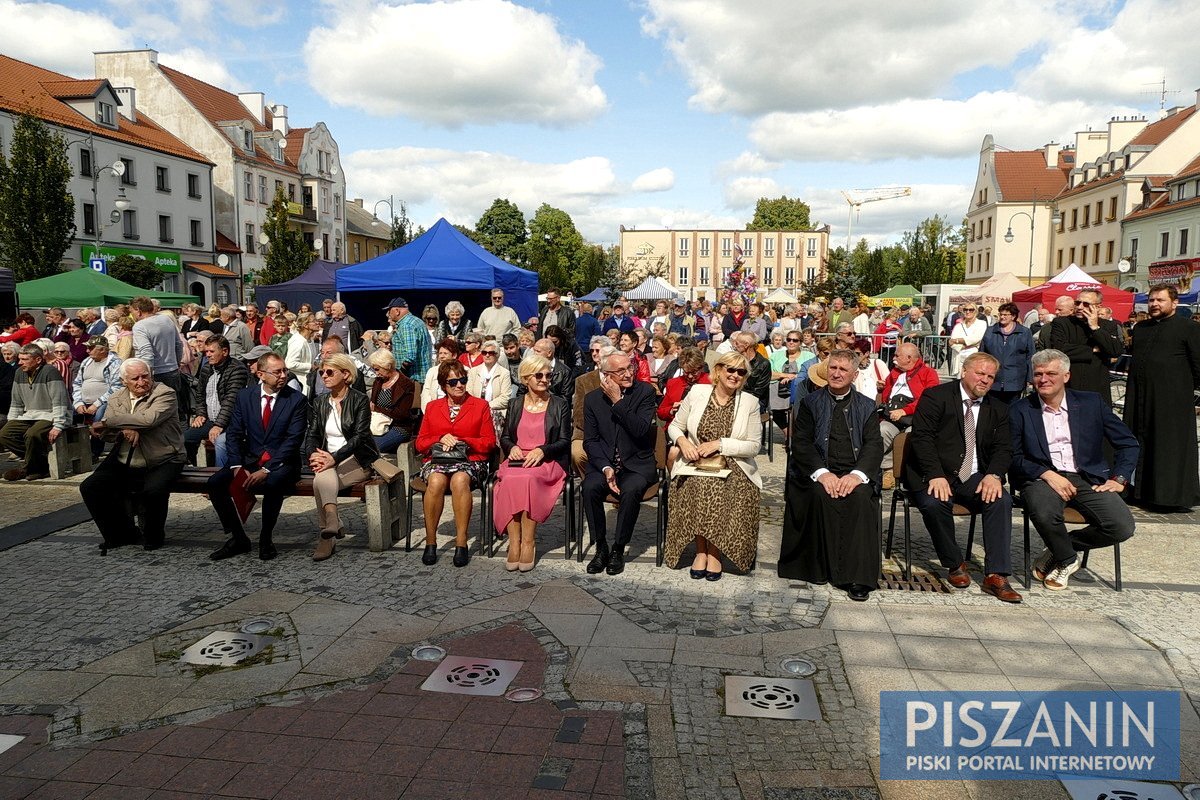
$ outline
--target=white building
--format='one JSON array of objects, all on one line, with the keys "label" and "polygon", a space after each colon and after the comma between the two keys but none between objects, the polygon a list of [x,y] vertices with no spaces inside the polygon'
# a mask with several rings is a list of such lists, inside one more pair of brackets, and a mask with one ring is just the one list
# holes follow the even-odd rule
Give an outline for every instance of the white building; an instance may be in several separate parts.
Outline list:
[{"label": "white building", "polygon": [[1142,184],[1141,203],[1126,216],[1122,229],[1122,254],[1130,263],[1132,268],[1122,281],[1122,287],[1133,285],[1140,289],[1157,284],[1176,284],[1185,292],[1200,269],[1200,154],[1176,174],[1164,180],[1158,177],[1145,179]]}]

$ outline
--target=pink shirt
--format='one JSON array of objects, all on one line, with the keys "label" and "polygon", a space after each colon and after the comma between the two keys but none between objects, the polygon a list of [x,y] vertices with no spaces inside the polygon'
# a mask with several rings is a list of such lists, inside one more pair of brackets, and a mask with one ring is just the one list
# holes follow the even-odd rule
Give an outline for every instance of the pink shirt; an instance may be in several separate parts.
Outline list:
[{"label": "pink shirt", "polygon": [[1044,426],[1052,462],[1056,471],[1061,472],[1077,472],[1073,453],[1066,400],[1065,395],[1059,409],[1055,410],[1043,403],[1042,421]]}]

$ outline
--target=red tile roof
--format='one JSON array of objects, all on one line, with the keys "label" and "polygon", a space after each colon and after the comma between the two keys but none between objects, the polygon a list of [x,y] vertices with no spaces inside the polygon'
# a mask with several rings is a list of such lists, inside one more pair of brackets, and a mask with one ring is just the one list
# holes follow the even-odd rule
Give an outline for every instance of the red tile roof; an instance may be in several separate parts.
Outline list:
[{"label": "red tile roof", "polygon": [[[255,133],[268,133],[272,131],[273,118],[269,110],[264,110],[265,123],[258,122],[237,95],[160,64],[159,69],[209,122],[220,130],[218,123],[245,120],[250,122]],[[232,140],[236,151],[240,156],[285,172],[298,173],[294,163],[289,162],[285,153],[285,164],[278,164],[268,152],[256,143],[254,157],[247,156],[240,143]]]},{"label": "red tile roof", "polygon": [[1049,199],[1057,195],[1066,185],[1069,169],[1063,167],[1061,157],[1057,167],[1047,167],[1044,151],[996,151],[995,156],[995,175],[1000,191],[1000,199],[1004,202],[1031,202],[1035,196],[1040,199]]},{"label": "red tile roof", "polygon": [[1197,106],[1193,105],[1183,110],[1148,125],[1128,143],[1132,146],[1144,145],[1155,146],[1160,144],[1194,114]]},{"label": "red tile roof", "polygon": [[1081,183],[1074,187],[1063,191],[1059,196],[1061,198],[1071,197],[1091,190],[1100,187],[1112,184],[1120,181],[1125,178],[1125,171],[1122,169],[1106,175],[1104,177]]},{"label": "red tile roof", "polygon": [[285,152],[285,157],[291,164],[298,165],[300,156],[302,152],[305,136],[311,128],[293,128],[288,132],[286,137],[287,145]]},{"label": "red tile roof", "polygon": [[1192,161],[1181,169],[1176,175],[1171,178],[1171,181],[1192,178],[1190,177],[1200,176],[1200,155],[1198,155]]},{"label": "red tile roof", "polygon": [[48,123],[115,141],[124,142],[206,164],[213,163],[140,112],[136,123],[118,115],[116,130],[100,125],[63,102],[59,97],[76,98],[94,96],[108,82],[103,80],[74,80],[65,75],[41,68],[0,54],[0,109],[18,114],[28,113]]},{"label": "red tile roof", "polygon": [[223,278],[235,278],[238,276],[231,271],[212,264],[200,262],[185,262],[185,267],[189,268],[195,271],[212,277]]},{"label": "red tile roof", "polygon": [[1153,200],[1148,208],[1136,210],[1125,216],[1125,220],[1139,219],[1190,208],[1200,206],[1200,198],[1195,197],[1173,203],[1169,202],[1169,193],[1163,191]]},{"label": "red tile roof", "polygon": [[221,232],[217,230],[214,243],[215,248],[218,252],[231,253],[239,253],[243,252],[239,245]]}]

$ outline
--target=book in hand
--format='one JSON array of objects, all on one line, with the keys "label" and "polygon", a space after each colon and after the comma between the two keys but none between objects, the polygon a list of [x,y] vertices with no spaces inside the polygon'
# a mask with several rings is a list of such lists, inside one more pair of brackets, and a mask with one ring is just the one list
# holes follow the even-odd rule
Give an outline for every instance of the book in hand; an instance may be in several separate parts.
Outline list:
[{"label": "book in hand", "polygon": [[246,489],[246,481],[250,474],[246,469],[239,467],[235,470],[230,486],[230,494],[240,521],[244,523],[255,506],[257,498]]}]

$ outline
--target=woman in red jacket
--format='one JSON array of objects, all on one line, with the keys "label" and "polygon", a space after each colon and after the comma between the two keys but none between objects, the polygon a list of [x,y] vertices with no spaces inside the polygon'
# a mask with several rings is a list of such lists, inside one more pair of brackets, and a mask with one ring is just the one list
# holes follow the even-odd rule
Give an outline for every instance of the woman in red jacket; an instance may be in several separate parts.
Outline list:
[{"label": "woman in red jacket", "polygon": [[694,385],[699,384],[711,385],[709,374],[704,371],[706,364],[704,356],[697,348],[687,348],[681,352],[678,358],[680,374],[667,380],[662,399],[657,411],[658,417],[669,424],[673,419],[680,403]]},{"label": "woman in red jacket", "polygon": [[12,341],[21,346],[33,343],[39,336],[39,332],[35,325],[33,317],[28,312],[23,312],[16,317],[14,330],[7,333],[0,333],[0,343]]},{"label": "woman in red jacket", "polygon": [[420,431],[415,441],[415,451],[426,458],[419,476],[429,484],[423,498],[427,544],[421,561],[429,566],[437,562],[436,529],[443,513],[446,490],[450,490],[455,519],[456,535],[453,563],[456,568],[468,564],[467,532],[472,512],[472,489],[481,487],[486,476],[488,458],[497,444],[489,403],[467,394],[467,368],[457,361],[448,361],[438,367],[437,380],[445,396],[426,405]]},{"label": "woman in red jacket", "polygon": [[639,341],[635,332],[625,331],[620,334],[618,341],[618,347],[621,352],[629,357],[631,362],[635,369],[635,378],[640,381],[650,383],[652,379],[649,363],[646,357],[639,349]]}]

